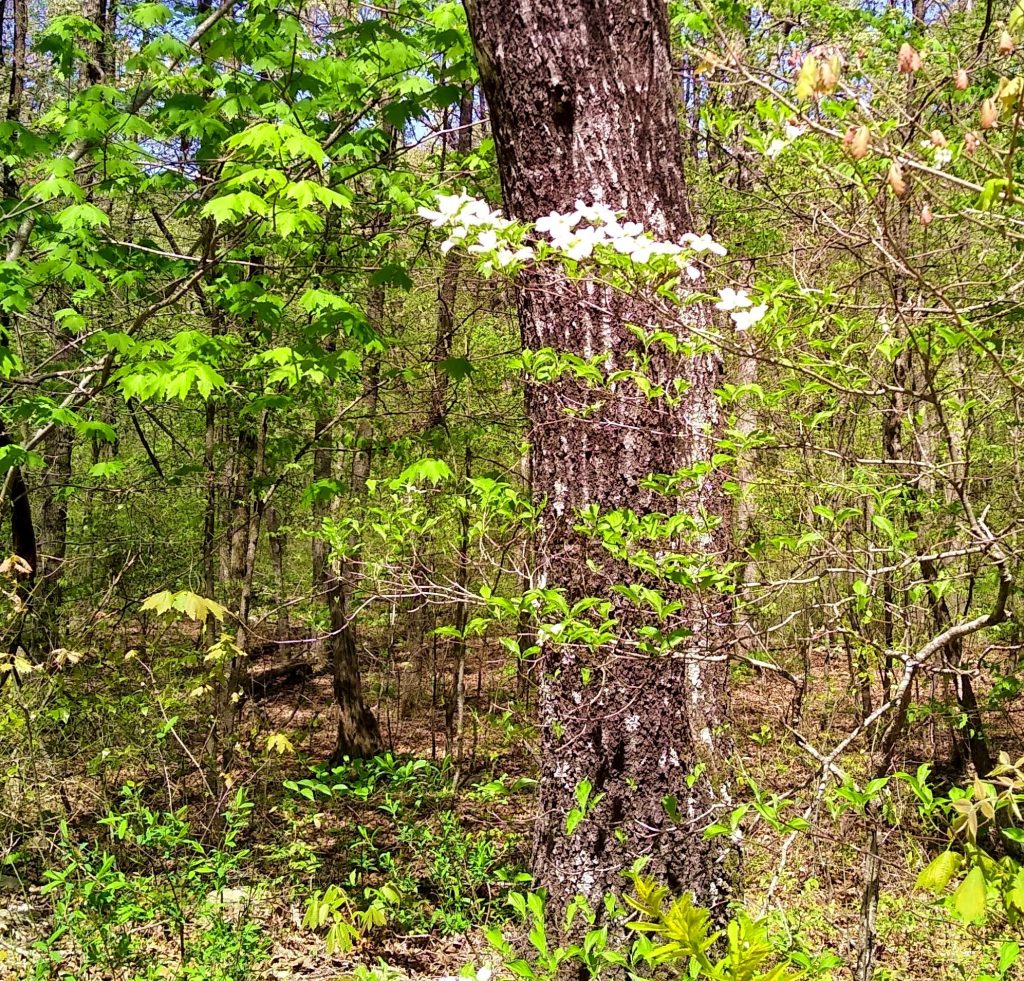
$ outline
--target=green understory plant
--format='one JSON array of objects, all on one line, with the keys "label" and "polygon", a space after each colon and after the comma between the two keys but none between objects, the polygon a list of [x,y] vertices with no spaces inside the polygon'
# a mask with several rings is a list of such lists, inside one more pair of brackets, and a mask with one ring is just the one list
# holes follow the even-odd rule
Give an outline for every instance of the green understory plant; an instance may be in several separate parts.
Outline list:
[{"label": "green understory plant", "polygon": [[[508,900],[521,924],[528,929],[525,954],[518,954],[513,944],[498,927],[487,930],[487,936],[509,972],[526,981],[551,981],[577,971],[580,977],[626,976],[634,981],[681,979],[710,979],[714,981],[792,981],[811,976],[804,968],[809,959],[793,959],[770,938],[766,922],[755,920],[738,910],[722,930],[714,930],[710,911],[695,904],[689,892],[672,899],[667,888],[634,868],[628,875],[633,887],[622,902],[612,895],[605,896],[603,923],[599,926],[597,912],[580,896],[567,908],[563,935],[579,938],[574,942],[556,946],[549,937],[545,914],[545,898],[539,893],[512,893]],[[830,961],[816,976],[829,977]],[[616,939],[625,929],[625,939]]]},{"label": "green understory plant", "polygon": [[393,910],[402,902],[402,893],[393,884],[387,883],[378,887],[361,885],[359,874],[352,872],[347,887],[331,885],[325,890],[316,892],[310,897],[302,923],[304,928],[323,932],[326,951],[330,954],[350,951],[371,932],[385,927]]},{"label": "green understory plant", "polygon": [[[1012,762],[1007,753],[1001,753],[998,764],[985,779],[976,777],[968,787],[952,787],[947,795],[937,795],[927,782],[928,767],[924,764],[913,778],[902,774],[917,797],[921,816],[932,826],[945,826],[950,844],[918,874],[917,887],[942,897],[950,912],[966,923],[983,922],[1000,913],[1011,926],[1019,926],[1024,920],[1024,866],[1021,861],[1024,832],[1021,805],[1024,800],[1024,757]],[[963,872],[963,877],[950,895],[946,895],[949,884]],[[1000,961],[1011,955],[1007,947],[1000,955]]]},{"label": "green understory plant", "polygon": [[79,843],[66,823],[61,824],[59,847],[64,865],[46,871],[43,892],[53,904],[53,930],[37,944],[36,981],[53,978],[65,980],[96,976],[146,981],[157,978],[185,981],[240,981],[248,976],[267,949],[266,937],[253,916],[250,891],[231,887],[249,853],[239,842],[252,806],[241,789],[225,812],[222,832],[213,844],[202,843],[193,833],[184,808],[174,812],[155,811],[143,801],[140,787],[125,786],[120,804],[98,822],[108,833],[106,845]]}]

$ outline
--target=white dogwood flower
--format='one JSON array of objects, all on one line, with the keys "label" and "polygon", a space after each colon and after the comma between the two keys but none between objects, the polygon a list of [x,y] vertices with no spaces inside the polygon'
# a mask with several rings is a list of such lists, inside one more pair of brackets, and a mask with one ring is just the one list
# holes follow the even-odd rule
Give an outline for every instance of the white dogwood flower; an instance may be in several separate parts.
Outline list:
[{"label": "white dogwood flower", "polygon": [[[580,200],[575,202],[575,210],[564,214],[554,211],[537,219],[533,224],[533,233],[546,237],[547,255],[578,261],[589,258],[604,249],[611,249],[641,266],[649,264],[655,256],[673,257],[681,272],[694,282],[700,279],[702,273],[691,261],[692,254],[704,252],[725,255],[727,251],[709,235],[685,234],[678,242],[664,241],[653,236],[639,222],[621,219],[623,214],[600,202],[588,204]],[[535,249],[522,243],[521,232],[516,230],[511,222],[483,201],[465,194],[438,195],[436,210],[422,207],[417,211],[435,227],[447,229],[447,236],[440,246],[444,254],[458,246],[479,257],[484,269],[505,268],[537,260]]]},{"label": "white dogwood flower", "polygon": [[581,200],[576,200],[575,205],[575,214],[592,223],[599,223],[607,225],[617,224],[619,215],[606,205],[596,202],[589,206]]},{"label": "white dogwood flower", "polygon": [[552,211],[549,215],[538,218],[534,226],[538,233],[550,235],[554,239],[564,239],[569,237],[576,226],[580,221],[582,216],[577,213],[571,213],[565,215]]},{"label": "white dogwood flower", "polygon": [[514,251],[508,248],[503,247],[498,249],[496,257],[497,266],[505,268],[516,263],[532,261],[535,256],[534,250],[528,246],[524,246]]},{"label": "white dogwood flower", "polygon": [[493,252],[498,249],[498,240],[496,232],[492,229],[484,229],[478,235],[476,241],[468,246],[467,251],[474,253],[484,253]]},{"label": "white dogwood flower", "polygon": [[737,331],[740,332],[745,331],[758,322],[766,315],[768,308],[764,303],[744,310],[734,310],[730,315]]},{"label": "white dogwood flower", "polygon": [[681,241],[686,247],[697,253],[708,251],[720,256],[725,256],[728,252],[723,246],[715,241],[711,236],[706,234],[699,236],[692,233],[688,233],[682,236]]},{"label": "white dogwood flower", "polygon": [[503,222],[500,212],[493,211],[485,201],[463,194],[456,195],[438,195],[438,210],[435,211],[424,207],[418,209],[419,214],[430,221],[433,226],[438,228],[446,225],[459,224],[467,226]]},{"label": "white dogwood flower", "polygon": [[724,311],[731,311],[751,307],[752,303],[745,290],[735,290],[729,287],[725,287],[720,292],[720,299],[715,305],[716,309]]}]

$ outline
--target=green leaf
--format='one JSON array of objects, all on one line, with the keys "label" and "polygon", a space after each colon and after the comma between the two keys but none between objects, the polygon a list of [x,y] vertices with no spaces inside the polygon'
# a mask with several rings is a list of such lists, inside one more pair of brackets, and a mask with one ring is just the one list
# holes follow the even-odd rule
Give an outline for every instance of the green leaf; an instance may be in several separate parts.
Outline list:
[{"label": "green leaf", "polygon": [[884,533],[891,539],[895,538],[896,534],[896,530],[891,520],[883,515],[875,513],[872,517],[872,523],[876,528]]},{"label": "green leaf", "polygon": [[68,232],[86,228],[94,228],[109,224],[109,218],[106,213],[94,205],[87,202],[71,205],[59,212],[56,216],[57,221],[63,230]]},{"label": "green leaf", "polygon": [[12,444],[5,446],[0,446],[0,476],[15,467],[32,468],[42,467],[45,462],[39,454],[25,450],[19,446]]},{"label": "green leaf", "polygon": [[443,460],[425,458],[414,463],[407,468],[392,482],[392,486],[398,489],[409,485],[413,485],[425,479],[435,486],[445,479],[453,478],[454,474]]},{"label": "green leaf", "polygon": [[411,290],[414,286],[414,282],[403,266],[394,263],[384,265],[372,274],[370,280],[372,284],[377,285],[388,286],[405,290]]},{"label": "green leaf", "polygon": [[129,18],[132,23],[144,29],[161,26],[172,19],[173,13],[168,7],[161,3],[150,2],[140,4],[132,10]]},{"label": "green leaf", "polygon": [[101,479],[117,475],[124,467],[124,462],[118,459],[106,461],[99,461],[90,468],[88,472],[89,476]]},{"label": "green leaf", "polygon": [[535,972],[532,966],[526,960],[520,959],[516,959],[508,962],[505,966],[514,974],[518,977],[526,979],[535,979]]},{"label": "green leaf", "polygon": [[983,872],[979,866],[974,866],[952,896],[953,907],[965,922],[971,922],[984,918],[986,911],[986,884]]},{"label": "green leaf", "polygon": [[935,894],[944,892],[950,881],[959,870],[961,863],[961,855],[948,850],[943,852],[930,862],[919,874],[916,881],[915,888],[925,890]]},{"label": "green leaf", "polygon": [[143,601],[140,609],[163,614],[173,610],[184,613],[188,618],[198,622],[204,622],[208,616],[212,616],[219,621],[223,621],[227,613],[227,609],[213,600],[188,591],[172,592],[165,590],[152,595]]},{"label": "green leaf", "polygon": [[986,181],[980,194],[978,200],[978,206],[979,210],[986,211],[992,208],[998,196],[1007,186],[1007,180],[1004,178],[994,178]]},{"label": "green leaf", "polygon": [[473,370],[472,364],[466,358],[449,358],[439,362],[438,367],[456,381],[460,381],[469,376]]},{"label": "green leaf", "polygon": [[592,784],[587,780],[583,780],[576,786],[574,794],[577,802],[581,808],[586,808],[592,789]]},{"label": "green leaf", "polygon": [[1019,958],[1021,950],[1020,945],[1015,941],[1010,940],[1003,942],[1000,946],[1000,950],[998,964],[998,970],[1001,975],[1005,975],[1009,970],[1016,963]]},{"label": "green leaf", "polygon": [[808,54],[804,59],[798,77],[795,90],[796,99],[802,102],[810,100],[813,96],[819,79],[819,69],[817,60],[813,54]]},{"label": "green leaf", "polygon": [[98,420],[83,420],[75,426],[77,432],[84,437],[91,439],[93,438],[102,440],[108,443],[113,443],[117,440],[116,431],[108,424]]},{"label": "green leaf", "polygon": [[1011,10],[1007,19],[1007,28],[1011,33],[1015,33],[1017,29],[1024,25],[1024,0],[1019,0]]}]

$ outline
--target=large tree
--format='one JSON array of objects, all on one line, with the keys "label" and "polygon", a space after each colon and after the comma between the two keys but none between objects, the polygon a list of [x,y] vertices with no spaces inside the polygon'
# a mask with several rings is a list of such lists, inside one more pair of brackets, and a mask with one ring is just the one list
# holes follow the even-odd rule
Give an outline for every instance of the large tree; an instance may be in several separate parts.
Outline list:
[{"label": "large tree", "polygon": [[[712,458],[719,419],[714,390],[722,375],[720,355],[699,347],[682,356],[657,346],[646,369],[654,383],[669,387],[682,379],[681,399],[650,397],[626,382],[596,390],[569,374],[527,388],[533,488],[548,500],[538,574],[547,586],[561,588],[570,600],[593,596],[615,598],[616,641],[595,651],[566,644],[546,647],[541,699],[543,776],[533,866],[558,915],[577,892],[595,901],[622,882],[619,874],[639,856],[649,856],[648,871],[712,904],[722,898],[728,878],[720,850],[701,835],[716,802],[714,768],[698,767],[720,755],[725,646],[729,635],[729,610],[718,594],[672,584],[608,552],[578,528],[580,511],[592,506],[647,515],[672,511],[694,517],[688,548],[710,569],[727,551],[721,482],[713,473],[670,501],[648,489],[647,475],[676,473]],[[574,211],[576,200],[607,205],[664,239],[677,240],[692,228],[665,4],[658,0],[465,0],[494,134],[506,209],[521,220]],[[684,313],[661,310],[647,297],[620,293],[593,281],[571,279],[548,263],[524,271],[516,291],[524,347],[589,356],[605,353],[605,370],[629,369],[640,344],[630,325],[670,331],[684,342],[709,316],[703,305],[688,306]],[[642,579],[682,603],[669,625],[693,634],[670,654],[646,654],[639,642],[644,629],[658,623],[651,611],[622,597],[613,587]],[[580,787],[589,784],[600,801],[571,833],[565,823]]]}]

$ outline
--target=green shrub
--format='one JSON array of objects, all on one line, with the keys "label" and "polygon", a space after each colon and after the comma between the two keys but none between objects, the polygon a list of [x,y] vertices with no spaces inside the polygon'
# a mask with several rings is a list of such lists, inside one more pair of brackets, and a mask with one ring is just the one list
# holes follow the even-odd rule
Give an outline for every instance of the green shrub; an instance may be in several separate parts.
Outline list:
[{"label": "green shrub", "polygon": [[246,825],[251,805],[240,790],[224,815],[221,833],[214,845],[205,845],[192,834],[185,808],[174,812],[154,811],[143,803],[138,788],[130,785],[124,789],[120,806],[99,820],[108,833],[107,847],[75,842],[67,825],[62,822],[58,847],[63,867],[46,871],[43,891],[53,903],[53,931],[37,944],[36,980],[59,978],[63,981],[96,975],[149,981],[158,978],[179,981],[242,981],[267,948],[261,927],[253,919],[249,892],[228,885],[250,853],[239,845],[239,835]]}]

